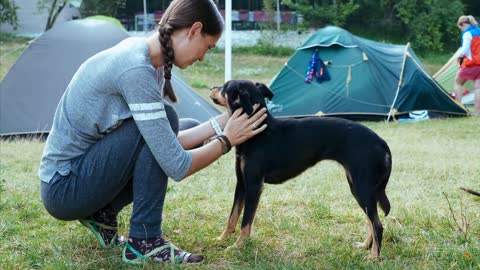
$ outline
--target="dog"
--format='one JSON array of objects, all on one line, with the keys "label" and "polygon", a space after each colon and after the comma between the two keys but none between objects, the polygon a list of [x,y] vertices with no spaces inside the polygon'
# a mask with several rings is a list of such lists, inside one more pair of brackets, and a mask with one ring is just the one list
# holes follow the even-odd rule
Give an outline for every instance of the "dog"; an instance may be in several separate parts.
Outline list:
[{"label": "dog", "polygon": [[[383,227],[378,215],[377,202],[387,217],[390,210],[390,203],[385,192],[392,168],[392,159],[390,150],[386,142],[370,129],[358,123],[340,118],[321,117],[291,118],[275,118],[267,110],[266,130],[236,147],[236,173],[237,181],[233,204],[226,228],[218,239],[225,239],[233,234],[240,215],[244,211],[240,233],[233,247],[244,247],[244,238],[250,236],[252,225],[264,183],[279,184],[295,177],[322,160],[335,160],[344,167],[351,192],[369,220],[369,233],[364,242],[356,245],[371,250],[370,257],[379,257],[383,233]],[[255,114],[252,105],[260,103],[259,109],[266,106],[265,98],[272,99],[273,93],[266,85],[244,80],[232,80],[219,87],[211,87],[210,96],[214,103],[226,107],[230,113],[241,107],[249,115]]]}]

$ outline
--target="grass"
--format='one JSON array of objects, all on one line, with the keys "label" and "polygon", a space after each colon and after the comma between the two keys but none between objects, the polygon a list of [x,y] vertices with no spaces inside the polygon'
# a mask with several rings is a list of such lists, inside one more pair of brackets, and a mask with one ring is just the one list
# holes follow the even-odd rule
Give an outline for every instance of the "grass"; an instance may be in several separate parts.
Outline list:
[{"label": "grass", "polygon": [[[409,124],[368,122],[364,123],[382,136],[390,145],[393,155],[393,171],[387,190],[392,206],[389,217],[380,216],[385,226],[383,252],[381,260],[368,260],[366,251],[353,248],[351,242],[362,241],[366,234],[366,219],[351,195],[342,170],[338,164],[328,161],[322,162],[298,177],[282,185],[267,185],[262,196],[252,237],[244,250],[224,250],[234,242],[234,238],[219,243],[215,238],[223,231],[232,204],[235,179],[233,170],[234,154],[230,153],[207,168],[179,183],[171,182],[167,196],[164,220],[165,236],[187,250],[205,254],[208,260],[202,269],[408,269],[478,269],[480,265],[480,199],[459,190],[461,186],[480,190],[479,177],[480,141],[474,139],[479,133],[480,118],[471,118],[435,120]],[[37,140],[1,141],[0,192],[0,269],[129,269],[121,261],[119,249],[105,250],[99,248],[95,238],[77,222],[65,222],[53,219],[44,209],[39,196],[39,181],[36,174],[43,143]],[[126,234],[131,208],[127,208],[120,214],[121,232]],[[155,264],[146,264],[145,269],[155,269]],[[457,218],[458,224],[454,223],[453,214]],[[462,225],[462,217],[466,225]]]},{"label": "grass", "polygon": [[1,81],[18,58],[20,56],[27,44],[30,39],[17,37],[13,35],[5,33],[0,32],[0,81]]},{"label": "grass", "polygon": [[[381,260],[367,259],[367,251],[353,248],[352,243],[362,241],[368,232],[366,219],[350,193],[343,169],[334,162],[324,161],[284,185],[266,185],[258,209],[252,236],[244,249],[224,250],[235,242],[235,236],[220,243],[215,239],[224,229],[233,199],[235,180],[233,151],[205,169],[179,183],[171,182],[167,194],[163,226],[166,237],[179,246],[189,251],[201,253],[207,256],[207,261],[197,269],[480,269],[480,198],[467,194],[459,189],[462,185],[480,191],[480,142],[477,138],[480,131],[480,117],[473,118],[441,119],[415,123],[398,123],[368,122],[364,123],[384,138],[390,146],[393,157],[393,169],[387,191],[393,209],[388,217],[380,216],[385,228]],[[93,235],[76,222],[65,222],[54,219],[44,209],[40,198],[37,172],[43,147],[43,141],[32,138],[12,141],[0,141],[0,269],[157,269],[158,265],[149,263],[139,267],[129,266],[121,262],[121,249],[105,250],[100,248]],[[234,54],[233,78],[246,78],[268,83],[288,58],[249,54]],[[187,70],[181,74],[205,96],[209,85],[217,85],[223,82],[223,55],[219,51],[206,56],[205,61]],[[120,232],[126,235],[131,208],[127,207],[120,214]],[[165,268],[178,269],[182,268],[164,264]]]}]

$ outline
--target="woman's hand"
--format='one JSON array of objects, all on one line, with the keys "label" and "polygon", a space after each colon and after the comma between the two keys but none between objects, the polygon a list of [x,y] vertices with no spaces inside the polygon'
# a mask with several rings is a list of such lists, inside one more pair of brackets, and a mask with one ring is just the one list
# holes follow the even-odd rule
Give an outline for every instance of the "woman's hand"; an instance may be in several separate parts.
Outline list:
[{"label": "woman's hand", "polygon": [[[224,131],[224,135],[227,136],[233,146],[239,145],[254,136],[264,131],[267,127],[267,125],[261,123],[266,119],[267,115],[266,113],[267,109],[266,108],[262,108],[249,118],[249,116],[240,108],[233,112],[228,121],[225,127]],[[259,107],[259,104],[255,104],[253,107],[254,111]]]}]

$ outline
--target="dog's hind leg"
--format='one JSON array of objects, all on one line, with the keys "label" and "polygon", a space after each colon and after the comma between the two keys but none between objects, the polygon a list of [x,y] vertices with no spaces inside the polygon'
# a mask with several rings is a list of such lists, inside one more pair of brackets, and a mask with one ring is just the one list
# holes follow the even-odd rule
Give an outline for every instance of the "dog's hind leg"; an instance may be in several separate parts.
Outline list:
[{"label": "dog's hind leg", "polygon": [[375,202],[374,204],[370,205],[370,208],[365,209],[369,220],[370,226],[370,235],[372,239],[372,241],[370,257],[375,258],[379,257],[380,256],[380,252],[383,235],[383,227],[379,219],[377,207]]},{"label": "dog's hind leg", "polygon": [[383,228],[378,215],[377,201],[378,201],[375,189],[375,183],[368,179],[376,179],[371,175],[375,175],[375,173],[369,173],[364,170],[358,170],[354,172],[347,172],[347,177],[350,185],[351,191],[361,208],[367,216],[369,225],[368,226],[368,235],[364,242],[356,245],[357,247],[362,248],[371,249],[371,253],[370,257],[378,257],[380,253],[381,244],[383,232]]},{"label": "dog's hind leg", "polygon": [[370,249],[372,247],[373,239],[373,229],[372,224],[369,219],[368,222],[368,235],[364,242],[357,242],[355,243],[355,247],[360,248],[366,249]]}]

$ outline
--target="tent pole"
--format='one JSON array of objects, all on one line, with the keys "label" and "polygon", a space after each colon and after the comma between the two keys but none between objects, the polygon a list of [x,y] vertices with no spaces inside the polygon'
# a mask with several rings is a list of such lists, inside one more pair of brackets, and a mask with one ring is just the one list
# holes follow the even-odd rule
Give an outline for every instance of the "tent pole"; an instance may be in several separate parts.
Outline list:
[{"label": "tent pole", "polygon": [[143,0],[144,18],[143,24],[143,28],[145,35],[147,32],[147,7],[146,0]]},{"label": "tent pole", "polygon": [[392,115],[394,108],[394,106],[398,97],[399,91],[403,81],[403,75],[405,67],[406,60],[408,48],[410,47],[410,43],[408,42],[406,46],[405,45],[404,55],[402,63],[402,67],[399,78],[399,82],[397,88],[395,96],[390,109],[386,122],[389,122],[390,118]]},{"label": "tent pole", "polygon": [[276,14],[277,31],[278,33],[280,30],[281,17],[280,10],[280,1],[278,0],[276,2],[277,7]]},{"label": "tent pole", "polygon": [[230,0],[226,0],[225,3],[225,78],[225,82],[231,79],[232,75],[232,20],[232,1]]}]

